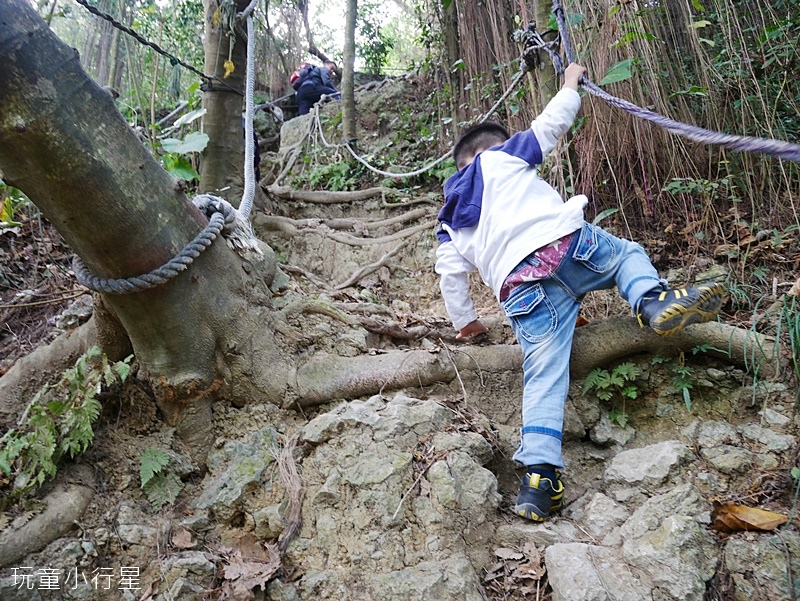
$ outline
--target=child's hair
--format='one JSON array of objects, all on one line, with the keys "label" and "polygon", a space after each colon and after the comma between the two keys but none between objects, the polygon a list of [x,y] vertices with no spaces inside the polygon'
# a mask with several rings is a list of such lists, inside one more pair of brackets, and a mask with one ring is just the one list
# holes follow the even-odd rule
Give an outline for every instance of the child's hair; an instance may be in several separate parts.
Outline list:
[{"label": "child's hair", "polygon": [[485,122],[473,126],[467,129],[457,140],[454,146],[453,157],[458,167],[460,158],[473,157],[479,149],[486,149],[506,141],[510,137],[508,132],[501,124],[494,122]]}]

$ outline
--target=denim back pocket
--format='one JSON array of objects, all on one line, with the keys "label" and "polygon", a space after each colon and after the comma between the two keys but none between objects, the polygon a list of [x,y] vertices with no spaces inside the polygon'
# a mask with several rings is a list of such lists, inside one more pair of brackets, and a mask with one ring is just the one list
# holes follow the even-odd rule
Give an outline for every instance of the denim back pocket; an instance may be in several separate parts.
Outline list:
[{"label": "denim back pocket", "polygon": [[574,260],[579,261],[589,269],[598,273],[604,273],[613,265],[617,252],[617,248],[604,230],[587,223],[582,227],[578,243],[573,254]]},{"label": "denim back pocket", "polygon": [[557,314],[540,283],[523,284],[503,303],[502,308],[509,319],[516,335],[532,343],[542,342],[552,335],[557,326]]}]

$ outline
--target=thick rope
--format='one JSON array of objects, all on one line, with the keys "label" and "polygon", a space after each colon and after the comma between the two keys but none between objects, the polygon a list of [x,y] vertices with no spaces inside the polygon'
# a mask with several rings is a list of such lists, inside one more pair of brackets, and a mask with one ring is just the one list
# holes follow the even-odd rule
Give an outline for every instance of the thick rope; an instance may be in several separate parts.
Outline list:
[{"label": "thick rope", "polygon": [[181,272],[187,269],[200,254],[211,245],[221,231],[235,222],[236,210],[224,200],[210,195],[201,195],[192,200],[196,205],[201,202],[205,202],[206,211],[211,212],[209,222],[203,230],[173,258],[163,265],[143,275],[119,279],[102,278],[94,275],[77,255],[73,258],[73,269],[79,283],[93,291],[111,294],[125,294],[144,291],[163,284],[175,277]]},{"label": "thick rope", "polygon": [[[653,122],[671,133],[679,135],[696,142],[711,145],[717,145],[731,150],[766,154],[778,158],[800,163],[800,145],[780,140],[721,133],[673,120],[653,111],[642,108],[630,102],[609,94],[593,83],[583,75],[580,81],[581,86],[589,93],[603,100],[610,105],[621,109],[639,118]],[[553,10],[556,15],[561,39],[565,54],[568,63],[574,62],[564,12],[558,0],[553,1]]]},{"label": "thick rope", "polygon": [[254,45],[255,37],[252,16],[247,15],[246,19],[247,25],[247,48],[245,94],[245,148],[244,183],[243,196],[239,206],[238,213],[244,220],[248,219],[253,205],[255,190],[254,154],[253,125],[254,104],[253,100],[255,80],[255,54]]},{"label": "thick rope", "polygon": [[[408,172],[391,172],[382,170],[375,167],[359,156],[347,140],[341,144],[334,144],[330,143],[325,139],[322,126],[319,117],[319,104],[315,104],[313,109],[315,126],[319,133],[323,145],[328,148],[346,148],[353,157],[370,171],[386,177],[401,178],[409,178],[423,174],[444,161],[452,155],[453,151],[452,149],[434,161],[416,170]],[[504,93],[498,100],[478,121],[478,123],[483,123],[490,118],[493,113],[501,106],[523,78],[527,69],[525,62],[521,62],[520,69]]]}]

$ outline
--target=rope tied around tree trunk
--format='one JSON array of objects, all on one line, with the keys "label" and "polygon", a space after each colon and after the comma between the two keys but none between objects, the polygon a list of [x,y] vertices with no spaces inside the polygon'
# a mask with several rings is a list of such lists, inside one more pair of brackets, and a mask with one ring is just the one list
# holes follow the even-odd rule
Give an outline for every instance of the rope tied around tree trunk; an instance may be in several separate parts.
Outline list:
[{"label": "rope tied around tree trunk", "polygon": [[[652,122],[672,133],[703,144],[721,146],[731,150],[765,154],[782,159],[800,163],[800,145],[780,140],[721,133],[677,121],[650,110],[642,108],[628,101],[611,95],[592,82],[584,74],[580,81],[581,86],[590,94],[599,98],[611,106],[619,108],[638,118]],[[557,20],[560,37],[567,63],[575,62],[570,44],[564,9],[558,0],[553,0],[553,10]],[[563,64],[557,51],[552,45],[544,45],[543,49],[548,52],[559,75],[563,75]],[[523,49],[523,59],[526,54]],[[531,46],[536,42],[530,42]]]},{"label": "rope tied around tree trunk", "polygon": [[73,269],[79,283],[93,291],[117,295],[141,292],[163,284],[167,282],[189,267],[202,252],[209,247],[221,232],[235,232],[238,228],[236,210],[224,199],[203,193],[192,200],[193,204],[209,217],[209,222],[202,231],[175,256],[163,265],[143,275],[120,279],[102,278],[93,274],[77,255],[73,259]]}]

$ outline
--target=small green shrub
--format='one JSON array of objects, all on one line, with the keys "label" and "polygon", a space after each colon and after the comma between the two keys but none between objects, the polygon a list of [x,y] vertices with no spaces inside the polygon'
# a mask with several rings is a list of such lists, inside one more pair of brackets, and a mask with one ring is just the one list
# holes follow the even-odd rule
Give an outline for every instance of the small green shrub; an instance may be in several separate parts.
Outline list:
[{"label": "small green shrub", "polygon": [[183,484],[178,476],[173,472],[165,469],[169,463],[171,457],[165,451],[155,448],[149,448],[143,452],[140,458],[140,473],[141,487],[150,502],[152,507],[157,510],[166,505],[173,503],[183,488]]},{"label": "small green shrub", "polygon": [[617,402],[621,400],[622,405],[620,409],[614,408],[609,414],[609,418],[623,427],[627,425],[629,417],[625,410],[626,399],[638,399],[639,391],[635,381],[641,374],[641,370],[631,362],[625,362],[616,366],[610,371],[600,368],[596,368],[589,372],[584,383],[584,393],[593,392],[598,399],[605,401],[611,401]]},{"label": "small green shrub", "polygon": [[65,455],[72,457],[85,450],[93,440],[93,423],[100,414],[101,404],[96,398],[102,387],[125,381],[129,375],[132,356],[120,362],[110,363],[105,355],[96,347],[92,347],[76,361],[75,365],[64,372],[56,385],[46,385],[37,392],[20,421],[19,427],[8,431],[0,440],[0,471],[12,481],[16,494],[21,494],[35,486],[39,486],[49,477],[55,476],[59,460]]}]

